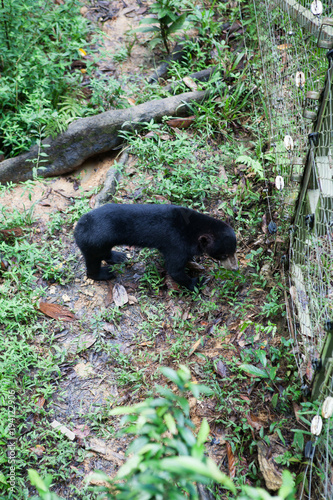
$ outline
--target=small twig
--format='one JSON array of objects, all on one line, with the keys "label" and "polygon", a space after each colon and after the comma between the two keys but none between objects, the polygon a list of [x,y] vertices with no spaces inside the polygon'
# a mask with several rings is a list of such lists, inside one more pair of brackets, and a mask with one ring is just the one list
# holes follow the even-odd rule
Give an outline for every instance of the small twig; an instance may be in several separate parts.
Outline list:
[{"label": "small twig", "polygon": [[52,191],[63,197],[72,201],[73,201],[74,197],[72,196],[68,196],[64,194],[57,190],[53,189],[52,190]]},{"label": "small twig", "polygon": [[[4,15],[3,21],[6,37],[6,44],[9,51],[10,49],[9,38],[8,29],[7,20],[5,16]],[[5,12],[4,0],[1,0],[2,8],[3,12]]]}]

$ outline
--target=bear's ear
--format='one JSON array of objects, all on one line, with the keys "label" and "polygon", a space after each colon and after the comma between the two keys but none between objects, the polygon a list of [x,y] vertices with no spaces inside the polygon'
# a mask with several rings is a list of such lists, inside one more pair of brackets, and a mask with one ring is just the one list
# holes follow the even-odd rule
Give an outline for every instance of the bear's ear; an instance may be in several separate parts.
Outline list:
[{"label": "bear's ear", "polygon": [[199,242],[200,249],[204,252],[205,252],[211,247],[214,242],[214,239],[212,235],[208,234],[204,234],[200,236],[198,240]]}]

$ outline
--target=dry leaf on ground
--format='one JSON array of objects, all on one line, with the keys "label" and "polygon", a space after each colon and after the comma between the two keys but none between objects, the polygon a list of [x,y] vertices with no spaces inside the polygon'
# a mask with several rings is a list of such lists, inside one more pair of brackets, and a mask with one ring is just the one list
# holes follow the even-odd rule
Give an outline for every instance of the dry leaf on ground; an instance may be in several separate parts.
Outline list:
[{"label": "dry leaf on ground", "polygon": [[23,233],[22,229],[20,227],[16,227],[14,228],[8,229],[4,229],[0,230],[0,239],[6,241],[16,238],[22,235]]},{"label": "dry leaf on ground", "polygon": [[262,473],[265,480],[266,486],[269,490],[277,491],[281,487],[282,483],[282,472],[278,468],[275,462],[274,457],[278,456],[283,454],[285,450],[281,445],[277,443],[277,438],[273,435],[268,437],[272,446],[269,447],[262,441],[258,443],[258,457],[260,469]]},{"label": "dry leaf on ground", "polygon": [[113,288],[113,300],[115,304],[119,307],[120,307],[127,303],[128,301],[128,296],[125,288],[121,285],[117,283],[116,283]]},{"label": "dry leaf on ground", "polygon": [[195,116],[194,115],[189,117],[183,118],[178,118],[169,120],[166,122],[170,127],[175,128],[179,128],[184,129],[190,127],[195,120]]},{"label": "dry leaf on ground", "polygon": [[57,320],[66,321],[70,322],[75,320],[76,319],[75,315],[71,312],[66,307],[56,304],[45,302],[40,301],[39,304],[39,310],[45,315]]},{"label": "dry leaf on ground", "polygon": [[204,337],[200,337],[192,346],[189,353],[188,357],[190,357],[197,349],[201,344],[203,340]]},{"label": "dry leaf on ground", "polygon": [[225,364],[220,360],[219,360],[216,366],[215,371],[221,378],[225,378],[227,375],[227,368]]},{"label": "dry leaf on ground", "polygon": [[191,89],[192,91],[196,91],[198,90],[198,86],[194,80],[190,77],[185,77],[184,76],[183,81],[187,87]]},{"label": "dry leaf on ground", "polygon": [[228,459],[228,463],[229,475],[231,479],[235,477],[236,473],[236,469],[235,460],[234,454],[233,454],[231,446],[229,442],[226,442],[227,455]]}]

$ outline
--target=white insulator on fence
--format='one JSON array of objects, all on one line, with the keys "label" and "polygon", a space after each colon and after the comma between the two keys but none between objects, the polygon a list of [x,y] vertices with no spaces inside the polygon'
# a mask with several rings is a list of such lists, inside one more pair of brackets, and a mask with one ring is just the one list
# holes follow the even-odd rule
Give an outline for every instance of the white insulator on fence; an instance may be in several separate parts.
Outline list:
[{"label": "white insulator on fence", "polygon": [[284,189],[284,180],[282,176],[276,176],[275,181],[275,185],[278,190],[281,191]]},{"label": "white insulator on fence", "polygon": [[295,82],[297,87],[302,89],[304,87],[305,83],[305,74],[301,71],[297,71],[295,77]]},{"label": "white insulator on fence", "polygon": [[324,401],[322,408],[322,415],[324,418],[328,418],[332,416],[333,414],[333,397],[327,397]]},{"label": "white insulator on fence", "polygon": [[314,0],[311,5],[311,10],[312,14],[316,16],[320,16],[322,14],[323,10],[323,6],[321,1],[319,0]]},{"label": "white insulator on fence", "polygon": [[292,137],[288,135],[287,134],[284,138],[284,145],[287,150],[288,151],[292,151],[294,147],[294,145]]},{"label": "white insulator on fence", "polygon": [[312,419],[311,426],[311,433],[316,436],[319,436],[321,432],[323,424],[322,419],[319,415],[317,415]]}]

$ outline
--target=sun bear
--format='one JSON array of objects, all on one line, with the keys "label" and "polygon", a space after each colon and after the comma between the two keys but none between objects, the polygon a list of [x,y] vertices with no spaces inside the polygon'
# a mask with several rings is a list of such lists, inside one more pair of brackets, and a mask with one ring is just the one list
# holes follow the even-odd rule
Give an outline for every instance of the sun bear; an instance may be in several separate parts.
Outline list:
[{"label": "sun bear", "polygon": [[[167,271],[172,278],[179,284],[193,291],[199,282],[197,278],[190,278],[185,271],[186,263],[194,257],[204,254],[221,261],[222,266],[231,270],[237,270],[238,266],[236,254],[236,237],[232,228],[224,222],[190,209],[179,206],[163,204],[107,204],[82,216],[77,223],[74,234],[76,242],[84,257],[87,271],[87,277],[96,280],[108,280],[115,277],[109,266],[127,260],[123,253],[112,251],[114,245],[124,245],[153,248],[158,249],[164,257]],[[108,267],[101,267],[102,260],[107,263]]]}]

